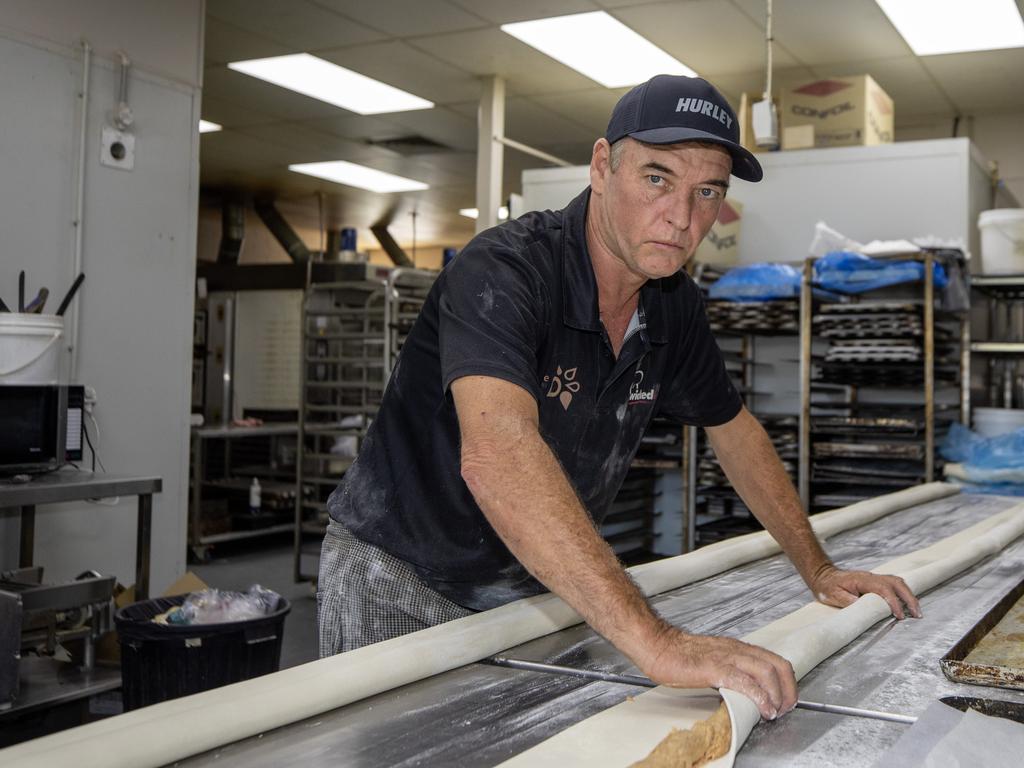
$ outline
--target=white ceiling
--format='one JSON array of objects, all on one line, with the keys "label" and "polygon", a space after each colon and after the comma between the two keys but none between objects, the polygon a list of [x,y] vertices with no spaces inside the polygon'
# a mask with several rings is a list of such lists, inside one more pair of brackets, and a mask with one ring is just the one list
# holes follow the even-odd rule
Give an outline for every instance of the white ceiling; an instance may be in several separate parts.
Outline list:
[{"label": "white ceiling", "polygon": [[[502,23],[603,9],[716,84],[735,105],[741,93],[764,89],[764,0],[357,0],[207,0],[203,118],[222,124],[225,130],[201,137],[201,181],[206,192],[229,189],[293,199],[325,193],[328,225],[366,228],[389,210],[395,212],[392,230],[401,243],[411,239],[411,212],[415,210],[418,242],[461,245],[473,234],[473,222],[458,215],[456,209],[475,205],[476,112],[481,76],[500,75],[507,81],[506,136],[574,162],[587,163],[593,140],[602,134],[612,106],[627,89],[608,90],[500,31]],[[822,77],[870,73],[894,99],[898,124],[925,115],[941,118],[990,111],[1024,111],[1024,49],[917,58],[873,0],[774,0],[775,80],[781,85]],[[436,102],[435,109],[386,115],[361,116],[226,69],[226,62],[305,51]],[[288,163],[347,159],[431,184],[425,192],[385,195],[366,192],[288,172]],[[409,156],[367,143],[418,134],[445,148]],[[505,149],[504,194],[518,191],[521,170],[539,165],[539,160]]]}]

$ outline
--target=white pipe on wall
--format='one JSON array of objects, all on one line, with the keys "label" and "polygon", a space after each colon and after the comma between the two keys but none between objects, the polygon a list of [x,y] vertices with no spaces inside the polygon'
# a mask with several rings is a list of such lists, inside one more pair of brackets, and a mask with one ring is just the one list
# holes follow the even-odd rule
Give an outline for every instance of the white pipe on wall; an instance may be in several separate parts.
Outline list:
[{"label": "white pipe on wall", "polygon": [[[78,145],[77,174],[75,192],[73,225],[75,230],[74,235],[73,260],[69,286],[82,271],[86,152],[91,60],[92,48],[84,38],[81,42],[83,54],[82,85],[80,95],[80,115]],[[69,382],[75,382],[77,375],[79,323],[81,299],[77,298],[71,305],[70,329],[68,337],[68,349],[70,353],[70,361]]]}]

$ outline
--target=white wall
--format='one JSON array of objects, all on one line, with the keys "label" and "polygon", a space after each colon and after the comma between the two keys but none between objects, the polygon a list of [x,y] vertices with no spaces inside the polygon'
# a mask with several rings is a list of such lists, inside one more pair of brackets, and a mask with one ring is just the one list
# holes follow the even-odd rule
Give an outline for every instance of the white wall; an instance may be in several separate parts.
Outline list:
[{"label": "white wall", "polygon": [[[0,295],[12,300],[19,270],[25,269],[30,293],[43,284],[51,288],[50,311],[71,282],[73,237],[72,225],[82,58],[78,42],[84,36],[94,48],[86,142],[83,270],[87,278],[77,299],[80,311],[78,382],[94,387],[98,394],[99,454],[109,473],[163,477],[163,493],[155,495],[151,590],[157,594],[185,570],[187,452],[196,231],[198,141],[204,6],[202,0],[138,0],[128,3],[99,0],[1,0],[0,5],[0,237]],[[40,507],[37,512],[35,558],[52,580],[67,579],[88,568],[115,575],[124,585],[134,582],[135,498],[109,506],[84,503]],[[100,134],[116,97],[113,53],[123,49],[134,62],[128,98],[135,115],[136,163],[131,172],[100,166]],[[10,513],[0,513],[0,570],[16,565],[17,527]]]},{"label": "white wall", "polygon": [[[1016,200],[1009,203],[1024,204],[1024,112],[1019,111],[981,113],[963,118],[957,126],[957,136],[970,138],[985,157],[995,163],[1002,184]],[[897,136],[900,141],[952,137],[953,121],[947,116],[925,116],[910,119],[898,127]]]}]

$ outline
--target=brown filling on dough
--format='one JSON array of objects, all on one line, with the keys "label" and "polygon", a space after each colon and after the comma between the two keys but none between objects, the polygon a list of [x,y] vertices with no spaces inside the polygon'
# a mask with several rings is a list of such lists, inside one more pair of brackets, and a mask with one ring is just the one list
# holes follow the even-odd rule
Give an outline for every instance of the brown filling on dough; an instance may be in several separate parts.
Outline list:
[{"label": "brown filling on dough", "polygon": [[710,718],[697,722],[691,729],[685,730],[674,728],[654,749],[647,757],[633,764],[630,768],[696,768],[728,753],[731,741],[731,723],[727,708],[724,701]]}]

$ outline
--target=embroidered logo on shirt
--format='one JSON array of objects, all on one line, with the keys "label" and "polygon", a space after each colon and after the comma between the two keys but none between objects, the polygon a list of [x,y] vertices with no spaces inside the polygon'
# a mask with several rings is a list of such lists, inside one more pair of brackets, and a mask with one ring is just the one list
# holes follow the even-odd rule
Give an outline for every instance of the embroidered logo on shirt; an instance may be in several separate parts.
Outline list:
[{"label": "embroidered logo on shirt", "polygon": [[643,403],[650,403],[654,401],[656,396],[657,385],[653,386],[646,390],[642,388],[642,384],[644,377],[644,372],[638,368],[635,372],[635,380],[631,385],[629,390],[628,401],[629,405],[633,405]]},{"label": "embroidered logo on shirt", "polygon": [[557,397],[565,410],[567,410],[573,398],[573,394],[579,392],[581,386],[580,382],[575,381],[578,369],[577,367],[565,370],[558,366],[555,376],[544,376],[544,383],[551,382],[546,397],[553,398]]}]

